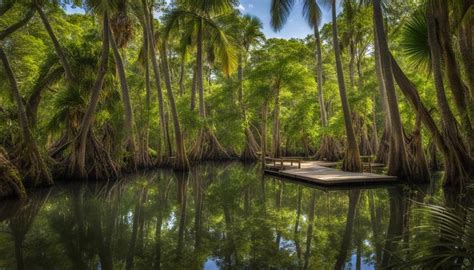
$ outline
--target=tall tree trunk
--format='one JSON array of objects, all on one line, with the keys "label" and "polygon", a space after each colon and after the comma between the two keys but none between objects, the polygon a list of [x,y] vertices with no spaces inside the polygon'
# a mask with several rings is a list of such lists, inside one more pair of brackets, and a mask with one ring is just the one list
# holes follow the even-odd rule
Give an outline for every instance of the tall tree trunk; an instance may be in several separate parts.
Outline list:
[{"label": "tall tree trunk", "polygon": [[272,140],[272,156],[276,158],[281,156],[281,145],[280,124],[280,84],[278,81],[275,87],[275,102],[273,114],[273,119]]},{"label": "tall tree trunk", "polygon": [[261,158],[262,170],[265,166],[265,162],[267,149],[267,126],[266,128],[267,124],[268,104],[268,100],[265,100],[263,105],[262,108],[262,114],[261,133]]},{"label": "tall tree trunk", "polygon": [[19,154],[18,152],[19,160],[17,166],[21,171],[24,178],[34,186],[43,185],[52,185],[53,181],[52,176],[46,163],[41,154],[37,145],[36,140],[31,131],[21,95],[18,86],[16,79],[7,57],[1,45],[0,46],[0,58],[3,64],[7,79],[9,80],[11,92],[17,106],[19,123],[21,128],[21,144],[19,147]]},{"label": "tall tree trunk", "polygon": [[[437,0],[432,0],[427,10],[428,36],[430,46],[432,70],[437,95],[437,99],[441,114],[445,136],[448,141],[448,149],[465,149],[458,130],[458,125],[454,116],[451,110],[446,96],[441,68],[441,50],[439,33],[437,28],[438,26],[434,12],[439,6]],[[464,166],[469,166],[473,164],[473,160],[469,156],[465,150],[455,152],[456,157],[453,157],[457,160],[452,165],[461,167],[462,168],[470,168]],[[466,175],[472,175],[472,168],[467,172],[461,172],[462,174],[457,176],[458,180],[454,177],[450,177],[451,182],[445,184],[454,184],[461,188],[465,185]]]},{"label": "tall tree trunk", "polygon": [[[88,173],[86,169],[86,151],[88,138],[90,139],[92,134],[91,130],[94,119],[94,114],[98,104],[106,73],[107,73],[109,56],[109,35],[108,14],[106,13],[103,17],[103,24],[102,43],[101,59],[100,61],[96,79],[92,88],[90,100],[80,126],[79,131],[74,144],[71,159],[68,170],[71,176],[76,176],[80,178],[88,178]],[[112,170],[112,174],[116,176],[116,172]],[[102,162],[102,160],[92,161],[95,162]]]},{"label": "tall tree trunk", "polygon": [[139,136],[138,140],[140,141],[138,152],[138,167],[142,167],[146,168],[152,165],[151,157],[149,153],[149,133],[150,121],[151,99],[151,93],[150,70],[149,61],[148,57],[150,48],[147,36],[147,32],[146,27],[144,19],[142,24],[143,30],[143,44],[145,59],[144,58],[145,78],[145,89],[146,93],[145,102],[146,111],[144,128],[138,131]]},{"label": "tall tree trunk", "polygon": [[316,76],[318,95],[318,99],[320,108],[320,112],[321,124],[323,128],[328,126],[327,125],[327,112],[325,106],[324,100],[323,83],[323,71],[322,58],[321,43],[319,30],[317,26],[315,27],[314,28],[314,33],[316,45],[316,49],[315,53],[316,59]]},{"label": "tall tree trunk", "polygon": [[337,29],[336,2],[336,0],[332,0],[332,22],[333,48],[335,53],[336,63],[336,67],[339,90],[343,112],[347,139],[347,146],[344,159],[342,169],[348,171],[362,171],[362,164],[360,159],[360,155],[355,136],[352,122],[351,113],[349,105],[346,94],[346,89],[344,79],[344,75],[342,67],[341,57]]},{"label": "tall tree trunk", "polygon": [[[133,111],[130,99],[129,90],[124,66],[123,61],[118,48],[117,43],[114,37],[113,31],[109,31],[109,35],[110,43],[113,53],[115,62],[116,69],[120,82],[125,115],[124,116],[124,144],[128,152],[129,150],[131,170],[136,170],[138,160],[136,148],[136,144],[134,128],[134,122]],[[108,21],[109,29],[111,29],[110,20]]]},{"label": "tall tree trunk", "polygon": [[[160,144],[158,147],[159,163],[164,162],[163,158],[162,154],[165,153],[168,148],[167,143],[167,132],[165,120],[165,115],[163,93],[161,85],[160,71],[157,58],[156,51],[157,48],[155,43],[153,31],[152,29],[153,17],[148,7],[148,4],[146,0],[142,0],[142,4],[144,8],[146,29],[147,33],[147,37],[149,45],[149,51],[153,69],[155,81],[155,85],[157,89],[159,107],[160,127],[161,127],[162,139],[164,142],[164,148]],[[165,159],[168,158],[164,155]]]},{"label": "tall tree trunk", "polygon": [[251,130],[248,122],[246,109],[243,98],[243,91],[244,71],[243,73],[244,57],[241,55],[239,55],[238,64],[238,80],[239,84],[238,89],[238,102],[241,109],[242,116],[244,123],[244,131],[246,139],[245,145],[240,156],[241,160],[246,161],[254,161],[258,159],[257,150],[258,152],[258,145],[253,134]]},{"label": "tall tree trunk", "polygon": [[471,153],[474,153],[474,133],[468,106],[469,96],[469,92],[467,87],[462,80],[459,68],[452,45],[451,36],[451,29],[449,21],[448,4],[446,1],[435,1],[437,6],[435,12],[436,20],[438,28],[440,43],[442,54],[444,60],[443,64],[446,75],[455,103],[457,109],[460,115],[461,125],[465,133],[467,141],[467,145]]},{"label": "tall tree trunk", "polygon": [[349,76],[350,84],[352,91],[355,87],[355,52],[355,47],[354,42],[352,37],[350,38],[349,47],[350,58],[349,67]]},{"label": "tall tree trunk", "polygon": [[194,111],[196,103],[196,95],[197,77],[197,66],[196,64],[193,68],[192,86],[191,87],[191,100],[190,104],[191,108],[191,111]]},{"label": "tall tree trunk", "polygon": [[171,80],[169,70],[167,55],[167,41],[163,41],[161,48],[162,50],[161,58],[162,58],[163,67],[164,71],[163,71],[169,104],[171,110],[174,130],[175,135],[176,151],[176,157],[174,161],[174,168],[180,170],[185,170],[189,169],[189,163],[186,154],[183,135],[181,130],[178,113],[172,88]]},{"label": "tall tree trunk", "polygon": [[403,132],[403,128],[399,111],[397,98],[394,85],[392,71],[390,54],[385,34],[382,10],[381,7],[381,0],[373,0],[373,7],[374,9],[373,14],[375,23],[375,27],[380,56],[382,71],[387,96],[388,108],[390,112],[391,130],[391,135],[388,170],[388,174],[400,177],[402,179],[407,179],[411,180],[412,175],[408,161]]},{"label": "tall tree trunk", "polygon": [[[231,158],[225,149],[224,149],[215,135],[211,125],[206,123],[201,129],[197,138],[190,152],[190,155],[193,160],[223,160]],[[198,24],[196,60],[197,64],[197,72],[196,74],[197,88],[199,92],[199,115],[204,121],[206,118],[206,114],[204,98],[203,73],[203,45],[204,23],[203,19],[200,19]]]},{"label": "tall tree trunk", "polygon": [[416,89],[400,68],[392,55],[392,65],[394,76],[401,90],[412,106],[414,110],[421,116],[421,121],[429,132],[431,137],[443,156],[445,169],[444,178],[445,184],[450,185],[458,184],[459,178],[469,179],[469,175],[474,175],[474,161],[467,154],[465,149],[458,143],[452,143],[450,137],[445,135],[445,128],[443,124],[443,133],[439,131],[434,120],[431,116],[429,111],[423,104],[419,95]]},{"label": "tall tree trunk", "polygon": [[184,84],[185,78],[185,66],[186,62],[185,59],[184,54],[183,54],[180,66],[179,83],[179,94],[180,96],[184,94],[185,88]]},{"label": "tall tree trunk", "polygon": [[35,4],[36,10],[37,10],[43,24],[48,33],[53,44],[57,55],[58,55],[59,59],[59,60],[65,71],[66,78],[68,82],[72,82],[74,78],[72,70],[67,60],[67,59],[66,55],[57,38],[55,35],[51,25],[50,24],[46,15],[42,9],[40,4],[36,1],[35,0]]},{"label": "tall tree trunk", "polygon": [[390,112],[388,109],[388,107],[385,84],[382,71],[380,59],[380,52],[376,33],[375,22],[375,18],[373,18],[374,42],[375,69],[377,77],[379,94],[380,94],[381,104],[384,120],[384,127],[382,135],[379,142],[376,154],[375,162],[386,164],[388,163],[389,144],[389,136],[391,127],[390,118]]},{"label": "tall tree trunk", "polygon": [[198,24],[197,42],[196,69],[196,81],[199,98],[199,115],[204,118],[206,117],[205,106],[204,101],[204,97],[203,74],[203,22],[201,19]]}]

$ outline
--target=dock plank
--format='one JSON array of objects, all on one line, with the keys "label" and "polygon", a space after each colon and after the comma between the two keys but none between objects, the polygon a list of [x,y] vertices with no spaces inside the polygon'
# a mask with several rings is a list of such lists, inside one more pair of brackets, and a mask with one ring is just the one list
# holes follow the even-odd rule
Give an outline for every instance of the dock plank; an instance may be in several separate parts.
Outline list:
[{"label": "dock plank", "polygon": [[312,182],[325,185],[337,185],[354,183],[355,184],[380,183],[387,182],[385,183],[394,182],[398,179],[394,176],[381,175],[372,173],[354,172],[347,172],[332,168],[322,166],[317,161],[301,163],[301,169],[294,169],[294,168],[277,171],[266,170],[266,172],[284,177]]}]

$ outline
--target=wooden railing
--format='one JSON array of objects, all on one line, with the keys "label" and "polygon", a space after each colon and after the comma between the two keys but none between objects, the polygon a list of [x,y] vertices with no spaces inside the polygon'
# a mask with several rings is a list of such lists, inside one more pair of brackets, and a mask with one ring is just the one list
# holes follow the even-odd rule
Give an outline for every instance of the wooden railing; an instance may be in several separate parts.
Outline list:
[{"label": "wooden railing", "polygon": [[274,167],[280,166],[280,168],[283,168],[285,164],[285,162],[288,163],[290,163],[290,166],[293,166],[294,163],[298,164],[298,168],[301,168],[301,163],[302,159],[300,158],[277,158],[265,157],[265,164],[273,164]]},{"label": "wooden railing", "polygon": [[367,156],[362,156],[360,157],[363,164],[363,166],[367,166],[369,168],[369,172],[372,172],[372,164],[375,158],[375,156],[371,155]]}]

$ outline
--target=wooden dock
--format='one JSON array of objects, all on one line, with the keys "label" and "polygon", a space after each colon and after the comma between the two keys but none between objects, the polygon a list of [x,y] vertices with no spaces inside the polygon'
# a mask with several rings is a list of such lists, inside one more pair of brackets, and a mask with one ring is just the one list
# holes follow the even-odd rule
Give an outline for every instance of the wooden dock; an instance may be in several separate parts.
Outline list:
[{"label": "wooden dock", "polygon": [[300,161],[297,167],[292,164],[290,164],[284,159],[280,159],[280,161],[275,162],[275,165],[271,163],[265,167],[265,173],[266,173],[296,180],[302,180],[308,182],[331,186],[337,185],[360,184],[369,184],[376,183],[380,184],[385,183],[396,183],[397,177],[364,172],[347,172],[337,169],[328,167],[334,165],[333,163],[322,162],[318,161]]}]

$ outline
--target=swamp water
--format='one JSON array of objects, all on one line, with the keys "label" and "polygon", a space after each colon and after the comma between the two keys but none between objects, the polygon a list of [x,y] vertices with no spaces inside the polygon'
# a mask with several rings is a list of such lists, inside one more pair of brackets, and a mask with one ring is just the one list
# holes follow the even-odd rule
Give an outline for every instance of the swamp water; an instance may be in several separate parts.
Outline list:
[{"label": "swamp water", "polygon": [[0,269],[335,269],[379,269],[398,262],[399,251],[421,244],[407,236],[424,218],[415,212],[421,201],[444,205],[444,195],[439,187],[380,186],[371,188],[327,189],[302,183],[262,176],[258,166],[235,163],[207,163],[193,168],[188,175],[167,170],[160,170],[132,175],[115,182],[61,183],[52,188],[37,190],[30,194],[29,200],[21,205],[15,201],[0,202]]}]

